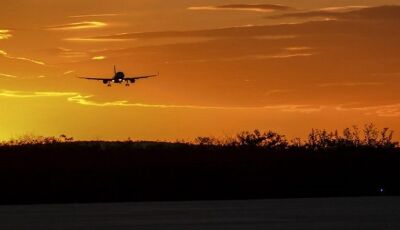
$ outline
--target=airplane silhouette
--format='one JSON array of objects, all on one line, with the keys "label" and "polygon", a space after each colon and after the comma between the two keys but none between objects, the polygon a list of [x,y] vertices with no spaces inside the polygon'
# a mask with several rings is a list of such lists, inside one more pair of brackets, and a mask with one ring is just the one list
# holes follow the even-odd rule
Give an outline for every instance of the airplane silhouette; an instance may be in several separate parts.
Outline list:
[{"label": "airplane silhouette", "polygon": [[159,74],[153,75],[149,75],[130,77],[125,77],[125,74],[122,72],[117,72],[115,65],[114,66],[114,77],[110,79],[111,78],[106,78],[86,77],[78,77],[80,78],[90,80],[94,80],[101,81],[108,86],[111,86],[111,83],[121,84],[125,81],[125,85],[129,87],[130,83],[135,83],[136,80],[159,76]]}]

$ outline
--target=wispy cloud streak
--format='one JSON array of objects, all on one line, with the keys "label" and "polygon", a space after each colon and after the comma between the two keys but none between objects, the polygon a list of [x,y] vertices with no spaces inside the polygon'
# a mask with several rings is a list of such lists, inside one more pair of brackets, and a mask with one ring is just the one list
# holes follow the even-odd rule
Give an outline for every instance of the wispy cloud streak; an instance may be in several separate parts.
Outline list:
[{"label": "wispy cloud streak", "polygon": [[85,106],[104,107],[133,107],[142,108],[165,109],[182,109],[205,110],[267,110],[294,113],[301,113],[308,114],[321,112],[325,110],[329,110],[333,109],[337,111],[346,112],[362,112],[366,115],[373,115],[381,117],[400,117],[400,103],[386,105],[366,106],[354,106],[338,105],[338,106],[299,104],[284,104],[261,106],[214,106],[192,105],[159,104],[133,103],[126,100],[109,101],[103,102],[93,101],[94,95],[83,95],[78,92],[53,92],[49,91],[37,92],[15,91],[7,90],[0,90],[0,97],[23,99],[36,98],[64,98],[69,102],[70,102]]},{"label": "wispy cloud streak", "polygon": [[382,117],[400,117],[400,103],[396,103],[394,104],[383,105],[369,106],[361,106],[357,107],[355,106],[351,107],[351,106],[340,105],[336,107],[337,112],[338,111],[342,111],[346,112],[351,111],[359,111],[364,112],[365,115],[374,115]]},{"label": "wispy cloud streak", "polygon": [[329,87],[334,87],[338,86],[349,87],[366,86],[373,86],[384,85],[384,83],[382,82],[340,82],[338,83],[325,83],[317,84],[318,87],[324,87],[322,88]]},{"label": "wispy cloud streak", "polygon": [[85,22],[80,22],[65,24],[60,25],[52,26],[45,27],[45,29],[50,30],[77,30],[90,29],[99,28],[107,26],[107,24],[103,22],[95,21],[83,21]]},{"label": "wispy cloud streak", "polygon": [[82,105],[86,106],[107,107],[130,107],[147,108],[170,109],[185,109],[208,110],[275,110],[285,112],[310,113],[321,112],[324,108],[323,106],[303,105],[288,104],[280,105],[258,106],[213,106],[191,105],[158,104],[132,103],[126,100],[113,101],[107,102],[97,102],[93,100],[94,95],[83,95],[77,92],[30,92],[18,91],[2,90],[0,93],[0,97],[15,98],[44,98],[48,97],[50,98],[54,97],[65,98],[70,102],[73,102]]},{"label": "wispy cloud streak", "polygon": [[107,13],[103,14],[92,14],[78,15],[74,15],[68,16],[71,18],[80,18],[97,17],[111,17],[123,15],[124,14],[116,13]]},{"label": "wispy cloud streak", "polygon": [[257,60],[266,60],[271,59],[271,60],[275,59],[277,60],[281,59],[300,58],[305,58],[310,57],[317,54],[313,53],[277,53],[279,54],[265,55],[260,54],[258,55],[249,55],[234,57],[217,58],[213,59],[191,59],[176,61],[169,61],[169,63],[193,63],[214,62],[232,62],[236,61]]},{"label": "wispy cloud streak", "polygon": [[369,8],[369,6],[352,5],[348,6],[344,6],[334,7],[328,7],[319,9],[319,11],[332,12],[345,12],[349,11],[358,10],[366,8]]},{"label": "wispy cloud streak", "polygon": [[274,4],[227,4],[229,5],[209,6],[196,6],[188,7],[189,10],[230,10],[245,11],[264,12],[283,11],[293,9],[292,7],[282,5]]},{"label": "wispy cloud streak", "polygon": [[75,72],[74,70],[68,70],[67,72],[66,70],[63,74],[63,75],[67,75],[71,74]]},{"label": "wispy cloud streak", "polygon": [[18,78],[18,76],[12,75],[10,74],[0,73],[0,77],[11,78]]},{"label": "wispy cloud streak", "polygon": [[49,97],[59,97],[74,96],[78,94],[74,92],[26,92],[18,91],[2,90],[1,92],[0,90],[0,95],[1,97],[18,98],[30,98]]},{"label": "wispy cloud streak", "polygon": [[276,111],[292,113],[301,113],[308,114],[321,112],[325,110],[327,111],[332,109],[343,112],[362,112],[366,115],[373,115],[381,117],[400,117],[400,103],[386,105],[366,106],[352,106],[340,105],[336,106],[332,105],[326,105],[292,104],[284,104],[261,106],[213,106],[191,105],[159,104],[133,103],[126,100],[122,100],[103,102],[93,101],[94,95],[83,95],[78,92],[32,92],[20,91],[0,90],[0,97],[23,99],[36,98],[64,98],[69,102],[70,102],[85,106],[104,107],[133,107],[142,108],[165,109],[182,109],[205,110],[257,110]]},{"label": "wispy cloud streak", "polygon": [[28,58],[22,57],[17,57],[9,55],[8,53],[3,50],[0,50],[0,56],[2,56],[6,58],[11,59],[17,60],[30,62],[38,65],[47,65],[42,61],[40,61]]}]

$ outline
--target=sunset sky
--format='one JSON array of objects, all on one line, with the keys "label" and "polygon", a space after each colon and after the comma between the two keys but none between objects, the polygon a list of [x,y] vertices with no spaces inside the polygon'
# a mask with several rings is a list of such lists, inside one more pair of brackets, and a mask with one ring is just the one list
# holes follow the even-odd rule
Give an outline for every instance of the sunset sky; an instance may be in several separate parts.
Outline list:
[{"label": "sunset sky", "polygon": [[[28,134],[49,136],[63,134],[82,140],[124,140],[128,138],[150,140],[191,140],[197,136],[211,135],[223,137],[233,135],[239,131],[252,129],[273,130],[291,137],[304,137],[312,128],[341,129],[348,126],[374,122],[380,127],[390,127],[400,134],[400,0],[269,0],[258,1],[216,0],[116,0],[111,1],[79,0],[2,0],[0,11],[0,141]],[[100,82],[87,81],[76,77],[112,77],[114,64],[128,76],[159,73],[160,77],[138,81],[129,87],[118,85],[108,87]]]}]

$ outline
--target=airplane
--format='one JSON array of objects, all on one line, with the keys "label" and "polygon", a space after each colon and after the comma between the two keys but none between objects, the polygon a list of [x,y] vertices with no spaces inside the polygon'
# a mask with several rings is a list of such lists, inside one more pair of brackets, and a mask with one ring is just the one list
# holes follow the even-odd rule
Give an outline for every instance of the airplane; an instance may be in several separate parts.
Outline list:
[{"label": "airplane", "polygon": [[154,75],[149,75],[130,77],[125,77],[125,74],[122,72],[116,70],[116,66],[114,64],[114,77],[110,79],[111,78],[106,78],[86,77],[78,77],[80,78],[90,80],[94,80],[101,81],[108,86],[111,86],[111,83],[121,84],[125,81],[125,85],[128,86],[132,83],[135,83],[136,80],[159,76],[159,73]]}]

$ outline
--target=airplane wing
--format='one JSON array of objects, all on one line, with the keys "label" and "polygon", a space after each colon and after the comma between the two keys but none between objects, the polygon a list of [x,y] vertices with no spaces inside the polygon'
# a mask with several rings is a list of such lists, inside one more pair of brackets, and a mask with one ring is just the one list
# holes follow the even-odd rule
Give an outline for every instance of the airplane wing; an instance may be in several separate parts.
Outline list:
[{"label": "airplane wing", "polygon": [[148,78],[159,76],[159,74],[156,74],[152,75],[147,75],[141,76],[129,77],[125,77],[124,80],[134,80]]},{"label": "airplane wing", "polygon": [[106,81],[110,81],[113,79],[107,78],[103,78],[89,77],[80,77],[78,78],[90,80]]}]

